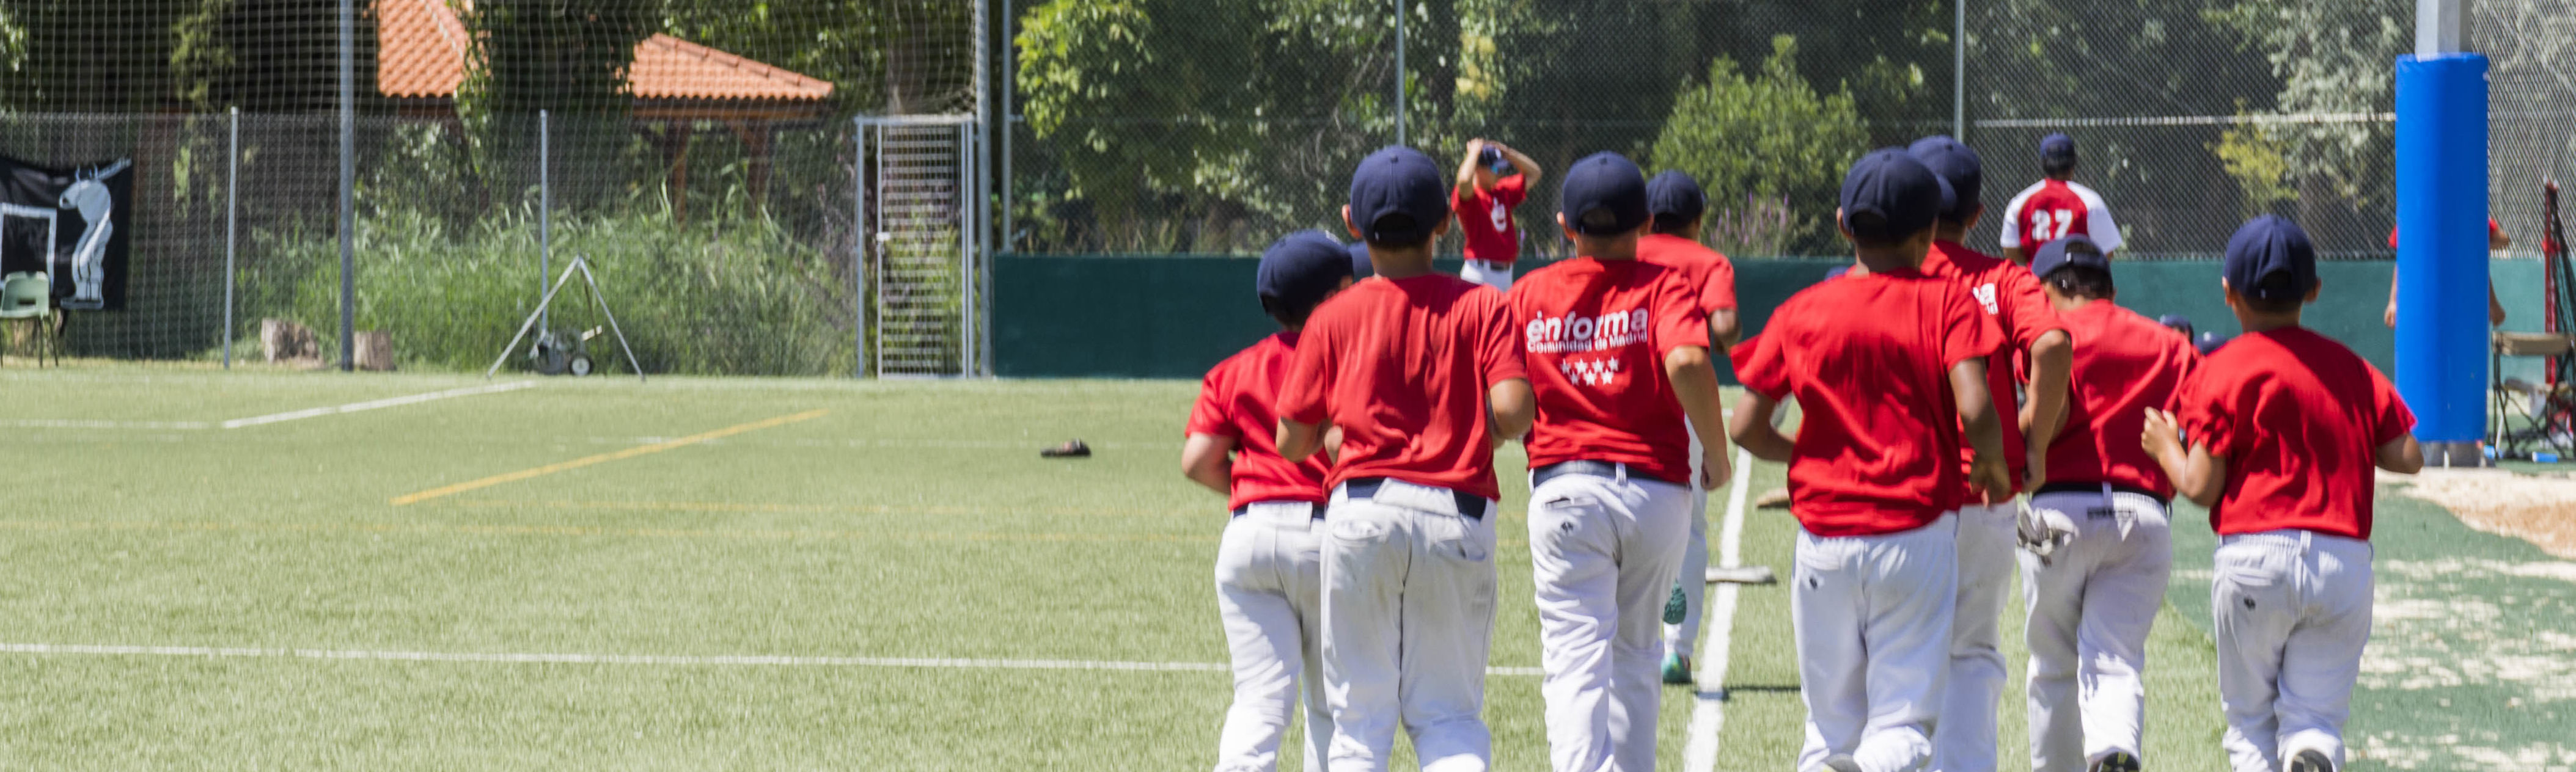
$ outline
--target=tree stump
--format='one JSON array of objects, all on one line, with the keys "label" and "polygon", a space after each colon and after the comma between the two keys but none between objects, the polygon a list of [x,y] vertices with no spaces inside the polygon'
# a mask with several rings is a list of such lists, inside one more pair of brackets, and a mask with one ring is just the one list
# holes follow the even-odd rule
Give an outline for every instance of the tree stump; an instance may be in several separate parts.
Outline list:
[{"label": "tree stump", "polygon": [[394,369],[394,360],[389,331],[358,331],[355,336],[355,365],[357,369],[368,371],[389,372]]}]

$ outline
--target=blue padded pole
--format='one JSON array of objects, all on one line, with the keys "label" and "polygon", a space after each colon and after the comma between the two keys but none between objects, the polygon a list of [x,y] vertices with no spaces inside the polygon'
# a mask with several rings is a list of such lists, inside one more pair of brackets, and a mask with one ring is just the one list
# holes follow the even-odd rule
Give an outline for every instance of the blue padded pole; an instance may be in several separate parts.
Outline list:
[{"label": "blue padded pole", "polygon": [[2488,151],[2487,141],[2488,59],[2476,53],[2452,53],[2427,56],[2401,56],[2396,61],[2396,199],[2399,236],[2395,381],[2418,420],[2414,436],[2426,443],[2473,443],[2484,437],[2484,402],[2488,364],[2487,291]]}]

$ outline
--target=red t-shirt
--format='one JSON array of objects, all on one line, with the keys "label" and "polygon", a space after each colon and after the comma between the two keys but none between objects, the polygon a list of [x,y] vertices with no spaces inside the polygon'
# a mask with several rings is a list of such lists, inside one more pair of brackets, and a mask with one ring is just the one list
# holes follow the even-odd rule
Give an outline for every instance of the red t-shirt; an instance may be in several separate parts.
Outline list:
[{"label": "red t-shirt", "polygon": [[1690,284],[1697,289],[1699,309],[1705,313],[1737,309],[1733,266],[1727,257],[1695,241],[1667,234],[1649,234],[1640,238],[1635,256],[1640,261],[1679,270]]},{"label": "red t-shirt", "polygon": [[1955,364],[1990,356],[2005,338],[1965,287],[1954,281],[1908,270],[1883,274],[1852,275],[1810,286],[1777,308],[1764,332],[1732,351],[1733,364],[1745,387],[1773,399],[1795,396],[1802,414],[1789,473],[1793,512],[1808,532],[1827,537],[1877,535],[1921,528],[1960,506],[1964,471],[1957,461],[1963,441],[1949,371]]},{"label": "red t-shirt", "polygon": [[1340,426],[1344,439],[1328,488],[1352,479],[1381,477],[1499,498],[1492,460],[1492,434],[1486,420],[1490,385],[1526,377],[1518,335],[1501,292],[1446,274],[1406,278],[1365,280],[1327,300],[1311,317],[1279,395],[1278,413],[1289,421]]},{"label": "red t-shirt", "polygon": [[1681,272],[1634,260],[1599,260],[1586,257],[1560,262],[1522,278],[1506,296],[1521,340],[1536,399],[1536,422],[1526,444],[1532,469],[1575,459],[1628,464],[1644,475],[1683,485],[1690,484],[1689,439],[1682,411],[1663,367],[1664,357],[1679,346],[1707,346],[1706,317],[1698,307],[1700,294]]},{"label": "red t-shirt", "polygon": [[[2011,480],[2017,493],[2027,469],[2026,439],[2016,427],[2018,386],[2016,358],[2046,332],[2064,329],[2038,282],[2028,268],[1971,250],[1956,242],[1935,241],[1921,266],[1925,273],[1958,281],[1968,290],[1982,312],[1995,321],[2006,342],[1988,360],[1988,386],[1995,402],[1996,415],[2004,421],[2003,449]],[[1963,476],[1963,501],[1976,501],[1980,494],[1965,485]],[[1962,466],[1964,470],[1973,451],[1962,446]]]},{"label": "red t-shirt", "polygon": [[1523,175],[1516,174],[1498,179],[1491,190],[1478,190],[1471,184],[1453,190],[1453,209],[1461,228],[1466,259],[1508,264],[1516,260],[1519,249],[1519,233],[1510,212],[1526,198],[1526,181]]},{"label": "red t-shirt", "polygon": [[1289,462],[1279,455],[1275,442],[1277,419],[1273,412],[1277,391],[1293,359],[1299,333],[1281,331],[1215,365],[1204,378],[1202,391],[1189,419],[1186,432],[1229,438],[1236,442],[1237,451],[1232,464],[1229,510],[1259,501],[1291,501],[1324,503],[1329,497],[1323,483],[1329,471],[1324,454],[1319,453],[1298,464]]},{"label": "red t-shirt", "polygon": [[2222,536],[2292,528],[2354,538],[2369,539],[2372,523],[2376,448],[2410,432],[2415,418],[2386,377],[2344,345],[2302,327],[2293,327],[2242,335],[2205,358],[2177,396],[2179,421],[2189,443],[2206,445],[2211,454],[2224,457],[2226,478],[2220,502],[2210,510],[2213,529]]},{"label": "red t-shirt", "polygon": [[2184,335],[2110,301],[2097,301],[2057,314],[2073,338],[2072,392],[2065,427],[2048,449],[2048,483],[2108,483],[2152,491],[2165,499],[2173,496],[2173,483],[2140,444],[2146,408],[2171,409],[2179,387],[2199,364],[2199,353]]},{"label": "red t-shirt", "polygon": [[[2387,241],[2388,247],[2393,250],[2399,248],[2398,229],[2393,226]],[[2488,224],[2490,240],[2492,241],[2502,234],[2500,227],[2495,220],[2491,219]]]}]

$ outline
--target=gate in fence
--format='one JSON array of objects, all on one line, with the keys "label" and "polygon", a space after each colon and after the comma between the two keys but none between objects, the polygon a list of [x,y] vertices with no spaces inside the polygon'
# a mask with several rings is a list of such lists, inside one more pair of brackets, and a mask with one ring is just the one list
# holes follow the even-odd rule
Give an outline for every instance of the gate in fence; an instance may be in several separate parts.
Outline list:
[{"label": "gate in fence", "polygon": [[857,205],[867,265],[860,298],[873,298],[873,314],[860,343],[878,377],[970,376],[990,373],[982,318],[986,293],[985,258],[980,224],[983,202],[978,125],[971,116],[857,117]]}]

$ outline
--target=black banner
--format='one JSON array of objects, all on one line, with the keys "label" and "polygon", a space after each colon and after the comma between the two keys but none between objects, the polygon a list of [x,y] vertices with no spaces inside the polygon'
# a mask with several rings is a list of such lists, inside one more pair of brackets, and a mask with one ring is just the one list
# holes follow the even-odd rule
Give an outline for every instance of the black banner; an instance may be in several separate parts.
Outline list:
[{"label": "black banner", "polygon": [[136,219],[132,206],[133,169],[129,158],[54,169],[0,156],[0,273],[35,272],[48,274],[57,306],[75,310],[115,310],[123,308],[129,243]]}]

